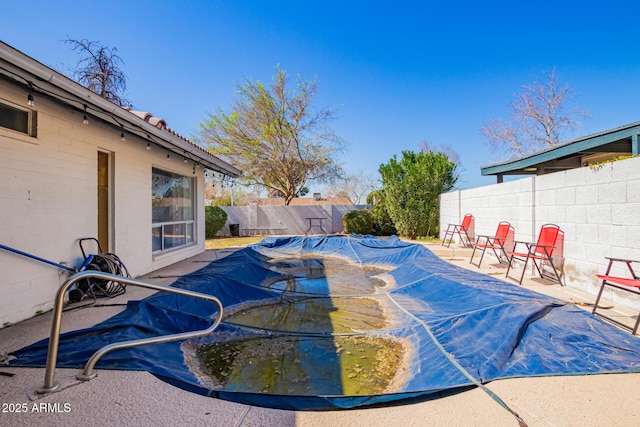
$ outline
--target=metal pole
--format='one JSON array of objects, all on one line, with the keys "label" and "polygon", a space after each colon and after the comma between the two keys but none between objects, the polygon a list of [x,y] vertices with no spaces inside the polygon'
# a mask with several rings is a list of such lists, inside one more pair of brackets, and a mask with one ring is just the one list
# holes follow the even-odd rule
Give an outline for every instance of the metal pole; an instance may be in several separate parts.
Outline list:
[{"label": "metal pole", "polygon": [[73,272],[75,271],[73,268],[39,257],[35,255],[24,252],[17,249],[13,248],[0,244],[0,248],[20,255],[39,261],[45,263],[52,265],[65,270]]},{"label": "metal pole", "polygon": [[219,299],[213,296],[192,291],[155,284],[102,272],[90,271],[84,271],[69,277],[60,287],[57,292],[54,303],[54,311],[51,328],[46,365],[44,385],[36,391],[41,394],[53,392],[59,388],[59,384],[54,382],[54,377],[58,351],[61,325],[63,303],[65,294],[69,287],[79,280],[87,278],[98,278],[140,287],[148,288],[211,301],[218,305],[218,314],[212,326],[202,331],[189,332],[171,335],[117,343],[108,345],[97,351],[91,358],[85,368],[85,373],[90,372],[97,361],[106,352],[120,348],[125,348],[157,342],[163,342],[186,338],[212,332],[219,325],[223,312],[222,304]]},{"label": "metal pole", "polygon": [[194,331],[161,336],[141,339],[125,341],[109,344],[96,351],[90,358],[85,366],[82,374],[77,375],[77,379],[85,381],[95,378],[97,374],[92,371],[98,360],[107,353],[116,350],[134,347],[136,346],[168,342],[208,335],[214,331],[220,323],[223,311],[219,310],[213,325],[203,330]]}]

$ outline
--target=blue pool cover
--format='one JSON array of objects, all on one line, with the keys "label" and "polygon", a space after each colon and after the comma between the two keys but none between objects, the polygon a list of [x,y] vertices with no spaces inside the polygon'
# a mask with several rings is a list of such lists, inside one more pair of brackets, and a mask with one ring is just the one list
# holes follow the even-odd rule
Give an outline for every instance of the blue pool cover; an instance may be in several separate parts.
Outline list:
[{"label": "blue pool cover", "polygon": [[[385,239],[366,236],[271,237],[234,253],[176,281],[173,286],[213,295],[221,299],[225,310],[282,299],[284,293],[307,293],[317,296],[320,288],[282,289],[272,285],[288,277],[274,267],[274,260],[290,257],[336,257],[361,267],[383,267],[384,285],[376,287],[367,297],[383,299],[387,307],[394,307],[396,322],[372,333],[408,343],[404,361],[405,370],[391,391],[357,396],[337,393],[312,395],[261,392],[210,385],[203,381],[186,360],[184,343],[176,342],[150,345],[107,353],[95,367],[99,369],[145,370],[178,387],[200,394],[248,404],[293,410],[347,408],[418,398],[430,398],[484,384],[496,379],[518,377],[640,372],[640,339],[605,323],[579,307],[523,288],[483,274],[454,266],[440,259],[423,246],[406,243],[394,237]],[[168,294],[159,293],[140,301],[130,302],[123,312],[91,328],[62,334],[57,367],[82,368],[92,354],[102,346],[114,342],[201,329],[210,325],[216,307],[209,302]],[[45,366],[48,339],[13,352],[12,366]],[[232,322],[223,322],[209,342],[247,334],[247,329]],[[279,331],[258,331],[261,336],[276,336]]]}]

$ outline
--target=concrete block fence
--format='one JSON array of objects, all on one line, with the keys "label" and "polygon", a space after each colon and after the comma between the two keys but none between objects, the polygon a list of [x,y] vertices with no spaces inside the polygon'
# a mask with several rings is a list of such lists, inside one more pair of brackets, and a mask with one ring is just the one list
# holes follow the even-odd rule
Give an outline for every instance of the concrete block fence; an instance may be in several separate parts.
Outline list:
[{"label": "concrete block fence", "polygon": [[[565,234],[563,280],[566,285],[595,295],[600,287],[595,274],[603,274],[608,264],[606,257],[613,257],[640,260],[640,157],[605,164],[597,170],[587,167],[542,175],[487,186],[440,194],[440,220],[441,238],[448,223],[460,224],[464,215],[469,212],[475,216],[475,234],[494,235],[499,221],[508,221],[515,227],[515,239],[522,241],[535,241],[542,224],[552,223],[561,227]],[[626,293],[611,290],[604,296],[614,302],[640,310],[640,299]],[[629,275],[623,263],[621,268],[611,274]]]},{"label": "concrete block fence", "polygon": [[[321,234],[323,228],[326,233],[336,233],[343,232],[342,219],[343,215],[351,210],[367,208],[367,205],[340,205],[324,204],[309,206],[262,206],[258,205],[240,206],[223,206],[222,208],[228,214],[227,222],[218,235],[223,236],[230,236],[229,224],[238,224],[240,236],[257,235],[304,235],[308,230],[309,234]],[[314,218],[311,229],[309,230],[310,223],[308,218]],[[322,230],[319,226],[320,221],[316,218],[322,218]]]}]

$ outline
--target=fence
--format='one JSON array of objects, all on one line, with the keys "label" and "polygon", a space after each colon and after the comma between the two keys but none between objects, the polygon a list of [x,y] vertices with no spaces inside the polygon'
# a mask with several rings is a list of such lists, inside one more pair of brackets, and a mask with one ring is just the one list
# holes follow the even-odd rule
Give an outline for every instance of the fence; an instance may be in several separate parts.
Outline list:
[{"label": "fence", "polygon": [[237,224],[238,232],[240,236],[281,234],[296,235],[326,233],[326,234],[343,232],[342,218],[345,213],[351,210],[362,209],[368,207],[367,205],[342,205],[322,204],[324,205],[300,206],[262,206],[258,205],[240,206],[223,206],[222,208],[228,214],[227,222],[218,235],[223,236],[231,235],[230,225]]},{"label": "fence", "polygon": [[[640,158],[636,157],[606,164],[599,169],[585,167],[481,187],[441,194],[440,199],[440,229],[445,230],[448,223],[460,223],[465,213],[472,213],[475,218],[475,233],[493,235],[499,221],[509,221],[515,227],[516,241],[535,241],[541,225],[551,223],[559,225],[565,233],[564,248],[564,282],[569,286],[595,295],[599,286],[595,275],[605,271],[607,264],[606,256],[640,260]],[[625,296],[610,294],[608,298],[634,308],[640,308],[640,300],[630,300]],[[617,274],[623,275],[628,273],[621,270]]]}]

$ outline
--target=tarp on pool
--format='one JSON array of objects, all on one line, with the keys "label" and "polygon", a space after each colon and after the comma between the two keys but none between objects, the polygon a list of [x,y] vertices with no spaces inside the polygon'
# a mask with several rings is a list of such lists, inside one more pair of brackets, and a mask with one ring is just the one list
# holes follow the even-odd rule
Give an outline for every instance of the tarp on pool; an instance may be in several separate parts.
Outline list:
[{"label": "tarp on pool", "polygon": [[[249,404],[294,410],[348,408],[419,397],[427,398],[484,384],[496,379],[516,377],[640,372],[640,339],[614,327],[575,306],[480,273],[463,269],[442,261],[425,247],[390,238],[351,236],[272,237],[234,253],[176,281],[173,286],[213,295],[222,301],[226,317],[213,335],[199,340],[149,345],[107,353],[97,364],[96,369],[145,370],[174,385],[196,393]],[[210,326],[216,309],[213,303],[161,292],[141,301],[130,302],[123,312],[93,327],[61,335],[57,367],[82,368],[92,354],[104,345],[114,342],[201,329]],[[278,383],[277,377],[258,389],[243,385],[243,381],[229,382],[203,379],[202,369],[206,363],[192,361],[197,349],[220,342],[259,338],[273,343],[282,337],[296,337],[296,341],[284,338],[283,354],[298,345],[299,356],[267,354],[266,359],[282,357],[273,377],[297,363],[295,382],[305,381],[307,393]],[[346,392],[345,377],[363,376],[366,360],[347,369],[340,357],[353,354],[340,339],[368,336],[401,342],[402,354],[397,356],[398,372],[380,388],[364,394]],[[274,302],[299,304],[328,297],[342,298],[344,309],[333,307],[322,330],[313,332],[304,316],[314,310],[305,305],[299,316],[282,328],[283,314],[275,309]],[[362,293],[352,276],[327,278],[322,259],[337,258],[363,269],[377,282]],[[12,366],[45,366],[48,339],[13,352]],[[373,328],[375,321],[365,319],[368,328],[352,327],[351,320],[368,315],[356,310],[355,298],[364,297],[379,304],[388,320]],[[241,320],[254,307],[263,307],[263,313],[278,313],[261,328]],[[244,360],[244,372],[260,371],[260,360],[266,358],[254,350]],[[330,373],[303,378],[314,371],[312,364],[336,364]],[[329,392],[322,387],[331,381],[344,388]],[[314,260],[299,267],[287,260],[297,258]],[[328,351],[312,340],[334,340]],[[352,312],[336,321],[337,311],[352,308]],[[368,374],[384,369],[374,364]],[[230,362],[230,354],[218,357]],[[310,271],[297,277],[301,269]],[[304,354],[317,359],[304,360]]]}]

